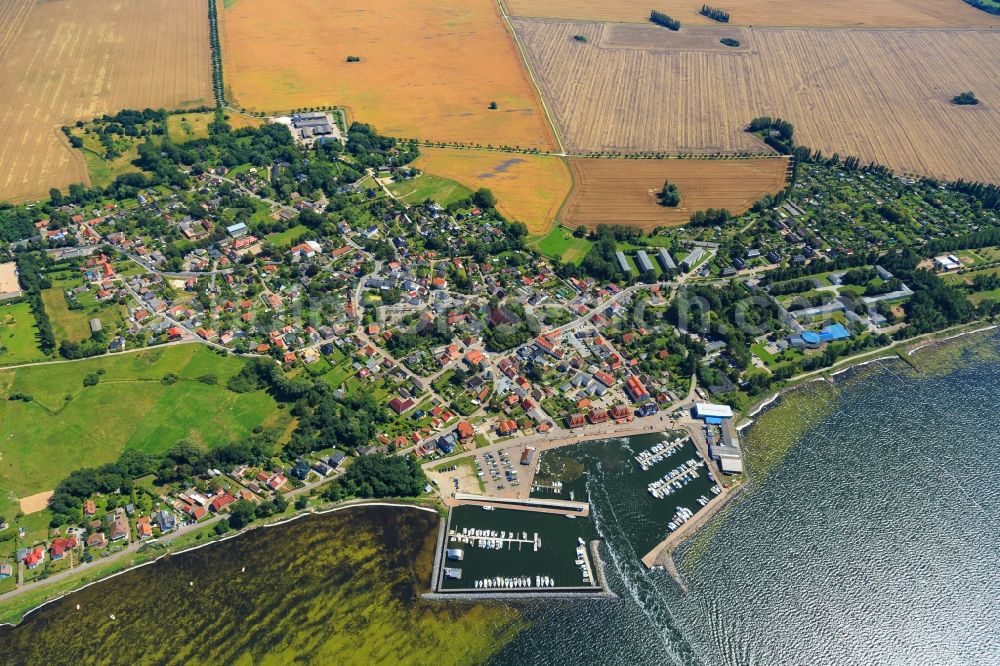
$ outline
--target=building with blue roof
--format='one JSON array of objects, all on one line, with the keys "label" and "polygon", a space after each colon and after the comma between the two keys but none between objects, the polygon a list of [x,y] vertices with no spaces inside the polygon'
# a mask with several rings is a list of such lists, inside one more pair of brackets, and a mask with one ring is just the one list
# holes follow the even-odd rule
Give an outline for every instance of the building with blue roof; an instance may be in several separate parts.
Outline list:
[{"label": "building with blue roof", "polygon": [[822,329],[819,334],[820,338],[824,342],[836,341],[850,338],[851,336],[850,332],[840,323],[836,323],[827,326]]},{"label": "building with blue roof", "polygon": [[836,323],[826,326],[818,332],[812,331],[804,331],[799,334],[789,337],[788,342],[793,347],[814,349],[818,348],[824,343],[847,339],[851,337],[850,333],[842,324]]}]

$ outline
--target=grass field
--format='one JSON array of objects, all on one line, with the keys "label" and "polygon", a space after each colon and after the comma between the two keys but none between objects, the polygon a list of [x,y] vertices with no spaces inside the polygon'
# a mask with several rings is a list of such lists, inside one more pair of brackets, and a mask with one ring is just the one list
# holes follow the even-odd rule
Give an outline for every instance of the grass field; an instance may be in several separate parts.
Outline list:
[{"label": "grass field", "polygon": [[556,226],[547,235],[532,240],[529,245],[544,255],[550,257],[557,257],[564,263],[580,264],[590,249],[591,242],[584,238],[575,238],[570,230],[560,226]]},{"label": "grass field", "polygon": [[[670,31],[643,25],[527,21],[519,19],[514,22],[568,150],[703,152],[761,150],[761,144],[742,130],[752,117],[763,115],[780,116],[793,123],[797,142],[829,154],[854,155],[889,166],[898,172],[994,182],[1000,173],[1000,79],[996,75],[997,59],[990,54],[1000,53],[1000,32],[984,30],[810,30],[753,29],[748,49],[723,52],[672,48]],[[975,107],[958,107],[949,98],[961,90],[973,90],[983,103]],[[573,34],[587,35],[588,43],[574,42]],[[641,44],[637,46],[608,46],[612,44]]]},{"label": "grass field", "polygon": [[289,247],[307,232],[308,228],[302,225],[296,225],[284,231],[266,235],[267,240],[274,244],[275,246],[285,248]]},{"label": "grass field", "polygon": [[58,127],[126,108],[179,108],[212,102],[207,10],[200,0],[66,0],[51,3],[11,0],[0,8],[0,112],[0,199],[17,201],[46,196],[50,187],[66,188],[72,182],[89,182],[84,158],[71,149]]},{"label": "grass field", "polygon": [[[383,133],[399,137],[551,149],[555,141],[543,115],[539,100],[493,0],[438,0],[434,3],[411,0],[382,4],[356,0],[334,3],[298,0],[276,3],[269,0],[238,0],[220,12],[227,97],[238,106],[253,110],[273,111],[333,105],[349,107],[353,119],[373,124]],[[347,56],[358,56],[362,62],[346,63]],[[487,108],[492,100],[498,103],[496,111]]]},{"label": "grass field", "polygon": [[79,151],[85,163],[90,184],[105,187],[110,184],[120,175],[139,172],[139,168],[135,167],[132,163],[138,156],[137,148],[110,160],[106,159],[98,154],[86,149]]},{"label": "grass field", "polygon": [[211,112],[191,113],[171,115],[167,119],[167,130],[169,139],[176,143],[182,143],[191,140],[208,137],[208,126],[215,119],[215,114]]},{"label": "grass field", "polygon": [[[0,464],[0,511],[16,497],[23,497],[53,488],[68,472],[81,467],[98,465],[115,460],[124,449],[161,453],[183,438],[211,447],[245,437],[258,425],[281,425],[284,419],[272,398],[263,392],[236,394],[223,387],[228,378],[242,367],[242,359],[220,356],[199,345],[178,345],[139,353],[100,357],[83,361],[0,371],[0,392],[4,397],[14,391],[31,393],[33,402],[0,400],[0,430],[5,434]],[[83,387],[83,377],[100,369],[106,371],[96,386]],[[205,374],[216,374],[221,385],[210,385],[196,380]],[[170,372],[182,379],[171,385],[165,385],[159,380]]]},{"label": "grass field", "polygon": [[233,112],[227,111],[225,115],[226,122],[230,125],[233,130],[248,127],[260,127],[264,122],[260,119]]},{"label": "grass field", "polygon": [[62,288],[55,287],[42,291],[42,298],[58,344],[65,339],[76,342],[83,341],[91,336],[89,324],[90,319],[96,317],[101,320],[103,330],[111,334],[125,323],[126,311],[123,306],[111,305],[99,305],[79,310],[70,310]]},{"label": "grass field", "polygon": [[569,173],[564,161],[558,157],[535,155],[507,154],[492,151],[430,148],[422,147],[420,156],[413,165],[427,173],[455,181],[472,190],[488,188],[495,194],[500,212],[511,219],[523,222],[531,235],[542,236],[548,233],[560,206],[569,192],[571,185]]},{"label": "grass field", "polygon": [[[569,163],[575,187],[559,215],[560,222],[572,228],[582,225],[591,228],[600,223],[628,225],[648,230],[658,226],[678,226],[687,223],[694,212],[710,208],[725,208],[736,214],[744,212],[765,194],[778,192],[785,186],[788,163],[785,158],[772,158],[737,160],[672,159],[666,160],[582,159],[570,158]],[[656,195],[666,180],[678,185],[681,195],[680,205],[670,208],[659,205]]]},{"label": "grass field", "polygon": [[443,206],[466,198],[472,194],[471,190],[452,180],[429,174],[423,174],[412,179],[394,183],[389,186],[390,191],[400,200],[411,205],[420,203],[429,198]]},{"label": "grass field", "polygon": [[36,321],[29,304],[24,302],[0,306],[0,339],[4,348],[0,352],[0,365],[11,365],[36,361],[45,358],[44,354],[38,349]]}]

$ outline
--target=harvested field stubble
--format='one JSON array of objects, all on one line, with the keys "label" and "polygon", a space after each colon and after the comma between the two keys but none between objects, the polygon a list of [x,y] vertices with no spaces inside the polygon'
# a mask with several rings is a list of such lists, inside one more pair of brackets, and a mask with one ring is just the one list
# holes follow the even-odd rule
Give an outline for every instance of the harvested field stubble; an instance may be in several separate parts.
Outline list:
[{"label": "harvested field stubble", "polygon": [[[730,22],[735,25],[817,27],[970,27],[1000,25],[1000,20],[959,0],[838,0],[834,2],[817,2],[813,0],[727,0],[708,4],[721,8],[730,13]],[[510,15],[522,17],[557,18],[596,21],[613,21],[643,23],[648,20],[650,10],[662,6],[643,0],[612,0],[605,2],[590,0],[504,0]],[[702,4],[696,0],[680,4],[668,3],[662,5],[664,11],[682,22],[682,26],[714,24],[713,20],[698,14]]]},{"label": "harvested field stubble", "polygon": [[421,147],[421,155],[415,163],[416,167],[428,173],[453,180],[472,190],[488,187],[496,196],[499,211],[509,219],[524,222],[530,235],[545,235],[550,229],[557,212],[570,190],[571,182],[568,170],[563,158],[552,156],[528,155],[472,150]]},{"label": "harvested field stubble", "polygon": [[[513,21],[568,150],[703,152],[761,150],[762,145],[743,131],[749,119],[759,115],[779,116],[794,123],[797,143],[885,164],[900,172],[991,181],[1000,179],[1000,37],[1000,32],[984,30],[815,30],[769,29],[749,31],[749,48],[718,52],[692,51],[688,43],[672,51],[670,33],[652,26],[517,20]],[[973,89],[983,103],[977,107],[957,107],[948,101],[955,91]],[[588,36],[587,44],[572,40],[574,33]],[[642,47],[610,46],[631,41]],[[621,31],[640,33],[626,39]]]},{"label": "harvested field stubble", "polygon": [[[239,0],[221,12],[222,44],[228,99],[251,110],[272,111],[335,105],[349,107],[355,120],[372,124],[382,133],[404,138],[542,148],[554,148],[554,138],[518,52],[493,0],[402,0],[388,4],[357,0],[321,4],[312,0]],[[360,57],[360,62],[345,62],[348,56]],[[487,108],[493,100],[499,108]]]},{"label": "harvested field stubble", "polygon": [[[648,230],[658,226],[679,226],[687,223],[694,212],[710,208],[725,208],[736,214],[744,212],[757,200],[766,194],[779,192],[785,185],[788,163],[787,158],[770,158],[738,160],[677,159],[657,160],[592,159],[570,158],[569,163],[574,183],[574,189],[559,215],[561,223],[571,227],[584,226],[592,228],[599,224],[620,224]],[[656,196],[666,179],[677,185],[682,195],[678,207],[661,207]]]},{"label": "harvested field stubble", "polygon": [[0,4],[0,125],[0,199],[17,201],[45,196],[51,187],[65,188],[72,182],[88,182],[84,160],[71,149],[59,126],[128,108],[181,108],[212,103],[207,11],[203,0],[64,0],[44,3],[15,1]]}]

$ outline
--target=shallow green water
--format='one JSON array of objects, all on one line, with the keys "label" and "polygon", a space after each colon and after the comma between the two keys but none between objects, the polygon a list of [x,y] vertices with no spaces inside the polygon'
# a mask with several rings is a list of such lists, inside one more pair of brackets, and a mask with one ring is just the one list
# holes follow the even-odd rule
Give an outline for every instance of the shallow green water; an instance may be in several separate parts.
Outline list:
[{"label": "shallow green water", "polygon": [[522,627],[518,612],[499,606],[426,602],[419,599],[429,580],[439,518],[436,513],[404,508],[366,507],[307,517],[163,560],[84,589],[29,615],[19,627],[0,629],[0,664],[286,664],[290,663],[337,664],[405,663],[479,664]]}]

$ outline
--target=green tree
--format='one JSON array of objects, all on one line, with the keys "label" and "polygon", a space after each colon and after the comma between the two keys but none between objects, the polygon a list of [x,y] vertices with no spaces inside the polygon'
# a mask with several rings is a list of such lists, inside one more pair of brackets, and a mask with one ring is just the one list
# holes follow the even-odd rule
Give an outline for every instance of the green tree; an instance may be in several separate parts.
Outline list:
[{"label": "green tree", "polygon": [[658,195],[660,205],[666,207],[675,207],[679,205],[680,199],[680,192],[678,186],[668,181],[665,181]]},{"label": "green tree", "polygon": [[228,523],[231,528],[236,529],[241,529],[253,521],[256,515],[254,504],[246,500],[240,500],[231,507]]}]

